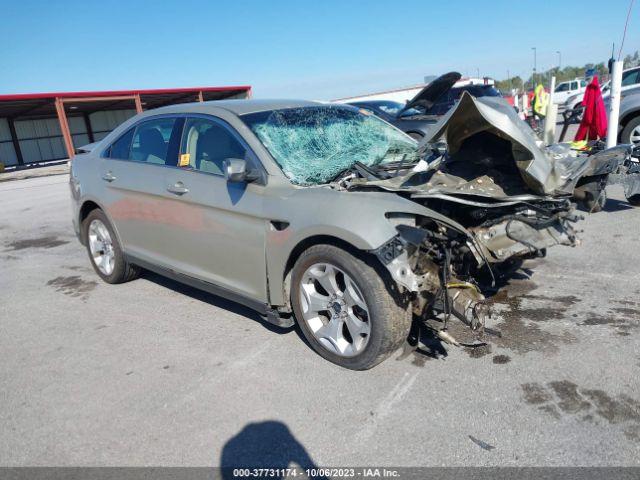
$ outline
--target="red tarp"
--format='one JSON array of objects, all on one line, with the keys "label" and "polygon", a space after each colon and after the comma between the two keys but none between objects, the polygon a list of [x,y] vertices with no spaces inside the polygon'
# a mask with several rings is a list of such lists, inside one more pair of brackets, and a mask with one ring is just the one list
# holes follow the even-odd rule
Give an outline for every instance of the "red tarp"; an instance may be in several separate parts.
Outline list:
[{"label": "red tarp", "polygon": [[595,140],[606,137],[607,129],[607,118],[604,104],[597,76],[594,76],[592,82],[587,86],[583,101],[585,108],[583,118],[575,137],[575,141],[590,140]]}]

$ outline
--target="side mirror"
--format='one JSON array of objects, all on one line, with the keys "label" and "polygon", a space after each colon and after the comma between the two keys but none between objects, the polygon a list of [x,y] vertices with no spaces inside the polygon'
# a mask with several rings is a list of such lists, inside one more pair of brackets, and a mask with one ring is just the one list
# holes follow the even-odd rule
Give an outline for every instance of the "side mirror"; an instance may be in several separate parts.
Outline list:
[{"label": "side mirror", "polygon": [[223,163],[224,169],[224,174],[227,181],[235,183],[245,182],[247,179],[247,165],[245,159],[230,158],[226,158]]}]

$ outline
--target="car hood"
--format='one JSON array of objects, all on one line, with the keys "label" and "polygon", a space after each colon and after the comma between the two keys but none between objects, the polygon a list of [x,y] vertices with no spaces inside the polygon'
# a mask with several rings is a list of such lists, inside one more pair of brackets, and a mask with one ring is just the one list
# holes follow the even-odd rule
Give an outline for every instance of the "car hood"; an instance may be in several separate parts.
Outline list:
[{"label": "car hood", "polygon": [[426,112],[431,108],[440,96],[449,91],[457,81],[461,79],[461,74],[457,72],[449,72],[437,78],[431,82],[410,100],[407,103],[404,107],[397,115],[399,117],[406,111],[411,108],[418,107],[424,108]]},{"label": "car hood", "polygon": [[[547,147],[541,142],[527,123],[520,119],[513,108],[500,99],[492,97],[475,98],[465,91],[458,104],[445,115],[432,127],[420,144],[421,149],[428,151],[439,142],[446,142],[447,154],[425,166],[417,167],[405,174],[383,180],[367,181],[367,185],[395,191],[409,191],[414,198],[449,195],[482,201],[499,202],[521,202],[543,197],[567,196],[572,194],[577,182],[581,177],[609,173],[625,160],[629,146],[622,146],[592,155],[581,154],[571,149],[569,144],[554,144]],[[481,151],[484,144],[493,142],[500,145],[500,149],[487,153]],[[500,175],[505,170],[510,170],[512,175]],[[470,148],[468,141],[476,142]]]}]

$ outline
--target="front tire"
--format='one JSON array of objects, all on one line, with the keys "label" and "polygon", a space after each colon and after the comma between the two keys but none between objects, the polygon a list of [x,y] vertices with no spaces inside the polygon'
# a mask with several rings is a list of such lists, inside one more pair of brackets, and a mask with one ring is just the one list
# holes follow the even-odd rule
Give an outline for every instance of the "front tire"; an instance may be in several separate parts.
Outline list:
[{"label": "front tire", "polygon": [[292,273],[291,302],[297,321],[304,336],[314,350],[324,358],[345,368],[356,370],[369,369],[381,362],[397,349],[408,336],[412,318],[409,303],[398,290],[397,286],[383,271],[379,273],[373,262],[363,260],[338,247],[331,245],[316,245],[303,252],[294,265]]},{"label": "front tire", "polygon": [[101,279],[110,284],[124,283],[134,279],[140,275],[140,268],[127,262],[114,230],[104,212],[98,208],[89,213],[82,224],[82,233],[92,266]]},{"label": "front tire", "polygon": [[607,200],[605,187],[606,183],[606,179],[601,176],[586,178],[584,183],[579,182],[575,189],[574,197],[575,195],[578,199],[578,206],[584,210],[591,213],[599,212],[604,209]]}]

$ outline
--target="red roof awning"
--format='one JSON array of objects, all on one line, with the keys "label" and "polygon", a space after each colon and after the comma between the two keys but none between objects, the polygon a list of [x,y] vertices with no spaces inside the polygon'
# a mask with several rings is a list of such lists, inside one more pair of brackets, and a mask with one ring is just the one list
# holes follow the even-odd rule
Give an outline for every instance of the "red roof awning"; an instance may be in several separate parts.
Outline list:
[{"label": "red roof awning", "polygon": [[[184,103],[197,101],[201,92],[204,101],[230,98],[245,98],[250,96],[251,86],[225,86],[223,87],[204,87],[120,90],[71,92],[26,93],[20,94],[0,94],[0,117],[38,117],[56,115],[55,102],[56,98],[68,100],[72,107],[71,113],[89,113],[101,110],[115,110],[135,107],[131,100],[121,97],[131,97],[139,95],[144,109],[154,108],[175,103]],[[73,99],[90,99],[91,101],[74,103]],[[114,101],[109,101],[110,96]]]}]

